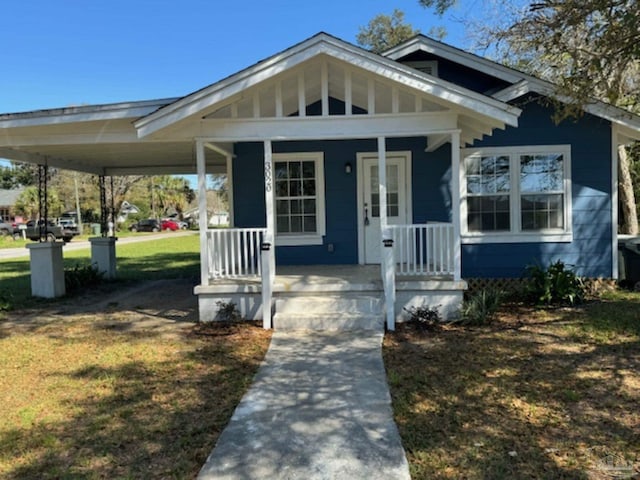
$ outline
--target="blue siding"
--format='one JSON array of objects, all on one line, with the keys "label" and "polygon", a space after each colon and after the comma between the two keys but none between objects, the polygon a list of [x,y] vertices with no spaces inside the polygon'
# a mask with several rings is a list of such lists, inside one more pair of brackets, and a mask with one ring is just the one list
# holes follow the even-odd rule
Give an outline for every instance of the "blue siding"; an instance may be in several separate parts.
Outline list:
[{"label": "blue siding", "polygon": [[[277,153],[314,151],[324,151],[324,161],[326,221],[326,234],[323,245],[276,247],[276,261],[282,265],[313,264],[358,264],[357,241],[357,188],[356,153],[363,151],[375,151],[377,142],[369,140],[348,140],[350,141],[298,142],[278,142],[273,144],[273,151]],[[264,202],[263,155],[262,144],[246,143],[236,145],[234,164],[234,204],[235,222],[238,227],[265,226]],[[345,163],[351,163],[353,169],[351,174],[345,173]],[[333,252],[328,251],[331,243],[333,247]]]},{"label": "blue siding", "polygon": [[573,211],[572,226],[574,239],[572,243],[533,243],[463,245],[463,277],[517,277],[522,275],[526,266],[535,263],[546,265],[559,259],[575,268],[580,275],[595,277],[610,277],[612,273],[611,136],[610,123],[593,116],[587,115],[577,121],[565,121],[556,126],[551,119],[551,110],[528,97],[521,106],[524,110],[519,122],[519,127],[498,131],[481,142],[476,142],[475,146],[505,146],[571,144],[572,203]]},{"label": "blue siding", "polygon": [[438,65],[438,77],[444,80],[474,91],[485,94],[494,92],[500,90],[509,86],[510,84],[502,80],[489,75],[451,61],[423,51],[418,51],[398,60],[401,63],[409,61],[437,61]]}]

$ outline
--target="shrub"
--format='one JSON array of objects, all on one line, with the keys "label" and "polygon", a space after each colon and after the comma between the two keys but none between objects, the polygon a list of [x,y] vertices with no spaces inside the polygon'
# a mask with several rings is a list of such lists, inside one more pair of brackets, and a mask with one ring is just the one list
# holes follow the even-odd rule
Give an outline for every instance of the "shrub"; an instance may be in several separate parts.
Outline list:
[{"label": "shrub", "polygon": [[234,302],[229,302],[217,301],[216,303],[218,310],[216,316],[218,320],[234,322],[240,320],[241,316],[239,310]]},{"label": "shrub", "polygon": [[76,292],[91,286],[95,286],[101,284],[104,280],[104,272],[99,271],[96,265],[81,266],[77,264],[73,269],[65,270],[64,274],[65,280],[65,286],[67,294]]},{"label": "shrub", "polygon": [[410,316],[408,323],[415,325],[420,330],[433,330],[438,327],[442,319],[438,309],[439,309],[440,305],[433,307],[426,305],[417,307],[403,308]]},{"label": "shrub", "polygon": [[3,311],[8,311],[12,309],[13,307],[13,296],[10,291],[4,290],[0,292],[0,312]]},{"label": "shrub", "polygon": [[564,263],[558,260],[546,269],[538,265],[533,265],[526,267],[530,280],[527,290],[528,294],[532,301],[538,304],[555,305],[568,304],[572,305],[584,301],[585,289],[583,281],[570,269],[566,268]]},{"label": "shrub", "polygon": [[504,300],[505,295],[503,291],[493,288],[486,288],[476,291],[470,294],[466,297],[462,307],[462,323],[472,325],[484,325],[491,322],[494,318],[496,313]]}]

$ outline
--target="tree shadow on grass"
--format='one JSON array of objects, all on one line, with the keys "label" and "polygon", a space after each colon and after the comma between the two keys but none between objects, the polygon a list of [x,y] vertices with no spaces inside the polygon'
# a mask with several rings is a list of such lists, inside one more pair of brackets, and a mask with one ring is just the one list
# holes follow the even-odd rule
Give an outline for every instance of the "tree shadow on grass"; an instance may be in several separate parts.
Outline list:
[{"label": "tree shadow on grass", "polygon": [[[411,462],[413,478],[561,478],[572,479],[605,478],[606,471],[597,470],[607,455],[614,455],[627,465],[640,459],[640,419],[636,410],[640,397],[640,342],[632,337],[608,343],[578,341],[551,323],[530,331],[497,327],[476,329],[454,328],[435,333],[429,338],[419,338],[415,334],[401,331],[386,338],[385,356],[398,426]],[[562,319],[568,323],[572,319],[569,314]]]},{"label": "tree shadow on grass", "polygon": [[[61,420],[36,422],[29,428],[15,428],[3,431],[0,437],[0,448],[5,458],[13,458],[12,465],[3,478],[16,479],[131,478],[194,478],[258,368],[269,338],[261,329],[245,326],[236,326],[226,335],[205,337],[194,335],[176,345],[157,347],[165,354],[150,354],[146,360],[128,360],[111,365],[97,360],[85,362],[76,369],[61,368],[51,373],[52,380],[87,387],[62,401],[71,415]],[[139,356],[147,355],[145,348],[152,348],[154,342],[149,342],[147,347],[135,350]],[[176,351],[173,355],[166,352],[166,348]],[[131,342],[140,342],[136,336]]]}]

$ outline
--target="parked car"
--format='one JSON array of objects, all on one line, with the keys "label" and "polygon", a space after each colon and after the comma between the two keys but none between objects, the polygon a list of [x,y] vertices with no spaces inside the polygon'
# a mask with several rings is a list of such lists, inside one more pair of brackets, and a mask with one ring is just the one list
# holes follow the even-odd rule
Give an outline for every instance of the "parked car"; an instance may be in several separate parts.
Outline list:
[{"label": "parked car", "polygon": [[128,229],[133,232],[158,232],[161,230],[161,226],[157,219],[145,219],[133,224]]},{"label": "parked car", "polygon": [[12,235],[14,231],[14,226],[10,223],[4,222],[0,222],[0,236],[11,235]]},{"label": "parked car", "polygon": [[180,229],[180,225],[176,221],[172,220],[164,220],[161,222],[161,226],[162,230],[167,230],[176,231]]},{"label": "parked car", "polygon": [[[58,225],[51,221],[48,221],[44,234],[48,241],[55,241],[61,239],[66,243],[72,240],[73,237],[78,235],[78,230],[68,228]],[[27,222],[25,232],[27,238],[33,241],[38,241],[41,237],[41,229],[40,227],[44,225],[44,220],[31,220]]]},{"label": "parked car", "polygon": [[179,221],[177,222],[180,228],[184,230],[189,229],[190,226],[188,222],[184,221]]}]

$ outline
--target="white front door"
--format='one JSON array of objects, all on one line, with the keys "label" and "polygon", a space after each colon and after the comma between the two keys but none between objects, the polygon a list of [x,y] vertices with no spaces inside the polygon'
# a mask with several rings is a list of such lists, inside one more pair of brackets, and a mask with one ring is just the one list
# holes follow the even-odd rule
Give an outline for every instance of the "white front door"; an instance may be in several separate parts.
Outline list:
[{"label": "white front door", "polygon": [[[382,242],[380,224],[378,157],[374,154],[363,154],[359,159],[359,167],[361,172],[359,186],[359,206],[361,210],[359,231],[361,240],[360,245],[363,250],[360,256],[361,263],[370,264],[379,264],[381,260],[381,254]],[[406,224],[410,215],[407,199],[407,175],[409,154],[405,152],[401,153],[388,152],[386,160],[387,194],[387,216],[389,225],[400,224]]]}]

